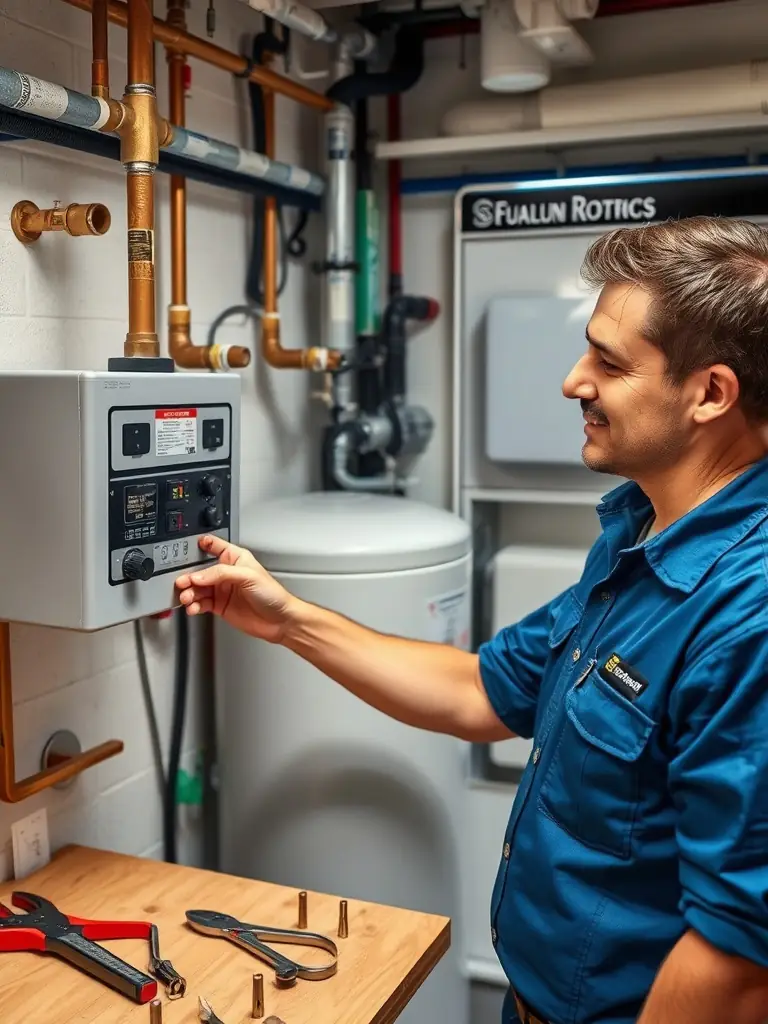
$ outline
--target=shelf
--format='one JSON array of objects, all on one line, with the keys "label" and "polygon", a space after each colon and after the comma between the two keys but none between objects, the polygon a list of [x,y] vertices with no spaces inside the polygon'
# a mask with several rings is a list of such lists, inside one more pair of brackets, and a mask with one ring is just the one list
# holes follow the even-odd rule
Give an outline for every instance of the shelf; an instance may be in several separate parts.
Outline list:
[{"label": "shelf", "polygon": [[492,152],[545,149],[552,150],[603,143],[640,141],[655,139],[735,134],[749,132],[763,132],[768,126],[768,114],[745,113],[732,115],[707,116],[574,127],[464,136],[451,136],[376,143],[375,155],[378,160],[402,160],[429,157],[468,155]]}]

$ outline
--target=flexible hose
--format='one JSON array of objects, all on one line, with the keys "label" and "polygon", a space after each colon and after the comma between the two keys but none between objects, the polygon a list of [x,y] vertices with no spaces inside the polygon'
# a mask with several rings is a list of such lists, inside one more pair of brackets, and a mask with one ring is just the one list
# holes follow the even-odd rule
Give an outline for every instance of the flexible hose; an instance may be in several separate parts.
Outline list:
[{"label": "flexible hose", "polygon": [[164,806],[164,836],[165,860],[170,863],[177,863],[177,784],[181,755],[188,688],[189,644],[189,624],[185,608],[179,608],[175,613],[177,632],[175,661],[173,705],[170,744]]}]

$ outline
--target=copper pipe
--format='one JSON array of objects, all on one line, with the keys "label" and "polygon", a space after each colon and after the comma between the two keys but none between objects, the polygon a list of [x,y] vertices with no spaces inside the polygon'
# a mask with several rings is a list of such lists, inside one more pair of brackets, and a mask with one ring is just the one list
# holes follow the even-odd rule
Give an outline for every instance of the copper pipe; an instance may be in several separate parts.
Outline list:
[{"label": "copper pipe", "polygon": [[[261,348],[264,360],[273,368],[284,369],[306,369],[316,371],[329,371],[337,369],[341,364],[341,353],[335,350],[318,347],[303,349],[287,349],[282,347],[280,336],[280,319],[277,300],[277,207],[274,197],[267,197],[265,204],[264,233],[263,290],[264,295],[262,321]],[[264,89],[265,154],[270,160],[275,158],[275,92]]]},{"label": "copper pipe", "polygon": [[92,15],[92,95],[107,100],[109,96],[108,34],[108,0],[93,0]]},{"label": "copper pipe", "polygon": [[124,357],[159,357],[159,346],[155,318],[154,174],[159,158],[158,119],[154,74],[152,23],[153,0],[128,0],[128,82],[123,100],[130,114],[121,130],[121,159],[127,173],[128,311],[128,330],[124,345]]},{"label": "copper pipe", "polygon": [[111,224],[111,214],[105,206],[99,203],[87,204],[71,204],[64,208],[56,207],[41,210],[33,201],[24,200],[16,203],[11,212],[11,226],[17,238],[26,244],[31,244],[38,240],[43,232],[52,231],[64,231],[72,236],[103,235],[108,231]]},{"label": "copper pipe", "polygon": [[[176,365],[186,369],[224,369],[228,367],[241,368],[248,366],[251,358],[250,350],[241,346],[195,345],[191,338],[191,313],[187,297],[187,252],[186,177],[172,174],[170,184],[171,230],[171,304],[168,310],[168,350]],[[171,122],[181,127],[185,126],[185,104],[184,71],[187,59],[183,53],[167,51],[169,70],[169,105]],[[167,0],[167,22],[182,31],[185,27],[185,0]]]},{"label": "copper pipe", "polygon": [[105,760],[122,752],[124,747],[122,741],[112,740],[99,745],[54,767],[45,769],[17,782],[16,775],[14,736],[10,631],[8,622],[0,622],[0,801],[8,803],[18,803],[50,787],[63,782]]},{"label": "copper pipe", "polygon": [[[195,58],[238,76],[243,75],[248,69],[249,62],[240,56],[179,29],[175,29],[162,20],[154,18],[152,30],[155,39],[169,49]],[[286,77],[261,66],[251,69],[249,81],[263,85],[290,99],[320,111],[333,110],[333,102],[326,97]],[[108,0],[109,20],[120,26],[127,27],[128,16],[126,3],[121,0]],[[72,6],[87,12],[92,11],[94,0],[63,0]]]}]

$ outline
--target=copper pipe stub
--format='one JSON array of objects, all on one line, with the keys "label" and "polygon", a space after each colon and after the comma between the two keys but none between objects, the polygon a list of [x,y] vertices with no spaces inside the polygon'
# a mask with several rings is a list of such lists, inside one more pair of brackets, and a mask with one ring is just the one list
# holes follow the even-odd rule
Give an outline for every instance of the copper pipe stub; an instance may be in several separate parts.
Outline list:
[{"label": "copper pipe stub", "polygon": [[74,237],[90,235],[103,235],[109,230],[111,223],[111,214],[107,207],[100,203],[84,204],[71,204],[66,207],[55,206],[48,209],[41,209],[32,201],[25,200],[16,203],[11,212],[11,227],[18,240],[26,244],[31,244],[37,241],[43,232],[54,231],[63,231]]},{"label": "copper pipe stub", "polygon": [[150,1003],[150,1024],[162,1024],[162,1003],[160,1000],[156,999]]},{"label": "copper pipe stub", "polygon": [[307,891],[300,891],[298,898],[299,905],[298,916],[298,927],[301,929],[307,929]]},{"label": "copper pipe stub", "polygon": [[341,900],[339,910],[338,938],[348,938],[348,909],[346,900]]},{"label": "copper pipe stub", "polygon": [[255,1019],[263,1017],[264,1011],[264,999],[263,978],[263,974],[253,974],[252,1008],[251,1017]]}]

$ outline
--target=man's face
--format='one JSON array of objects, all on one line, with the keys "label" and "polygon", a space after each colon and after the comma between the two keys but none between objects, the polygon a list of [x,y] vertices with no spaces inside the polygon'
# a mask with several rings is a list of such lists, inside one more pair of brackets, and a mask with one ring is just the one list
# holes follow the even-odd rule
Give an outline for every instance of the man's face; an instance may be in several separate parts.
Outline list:
[{"label": "man's face", "polygon": [[678,459],[690,437],[692,422],[685,412],[690,410],[690,397],[685,386],[676,387],[663,377],[667,360],[661,351],[641,336],[650,304],[650,294],[635,285],[605,285],[587,327],[587,352],[574,367],[562,386],[566,397],[580,400],[584,416],[586,440],[582,452],[584,462],[591,470],[633,478],[667,467]]}]

